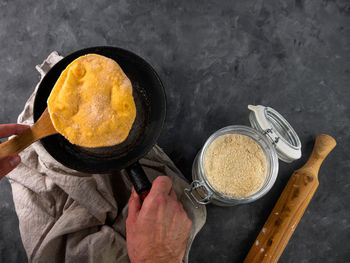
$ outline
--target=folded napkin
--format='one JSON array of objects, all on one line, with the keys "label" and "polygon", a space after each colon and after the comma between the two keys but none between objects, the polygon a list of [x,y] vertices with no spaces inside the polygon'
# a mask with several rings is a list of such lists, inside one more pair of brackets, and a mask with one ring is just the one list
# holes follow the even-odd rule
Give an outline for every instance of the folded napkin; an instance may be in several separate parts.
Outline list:
[{"label": "folded napkin", "polygon": [[[22,163],[7,176],[11,184],[15,207],[19,220],[19,228],[29,262],[99,262],[129,262],[126,246],[125,222],[127,215],[127,202],[130,195],[131,184],[124,171],[114,174],[86,174],[68,168],[57,162],[43,147],[40,142],[36,142],[21,153]],[[167,175],[172,179],[174,189],[193,223],[191,234],[183,261],[188,263],[188,255],[194,238],[206,221],[206,211],[205,206],[195,210],[184,194],[183,189],[189,186],[182,174],[168,157],[159,147],[155,146],[140,162],[151,181],[158,176]],[[25,105],[23,112],[19,115],[18,123],[33,125],[33,103],[39,83]],[[42,64],[36,67],[43,78],[50,68],[62,58],[54,51]]]}]

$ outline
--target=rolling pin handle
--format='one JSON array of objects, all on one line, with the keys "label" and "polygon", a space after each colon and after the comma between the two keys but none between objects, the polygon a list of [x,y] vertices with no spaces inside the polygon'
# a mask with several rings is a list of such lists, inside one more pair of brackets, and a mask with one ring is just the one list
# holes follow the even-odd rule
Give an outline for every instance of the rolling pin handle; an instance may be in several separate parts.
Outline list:
[{"label": "rolling pin handle", "polygon": [[321,165],[324,160],[336,145],[336,142],[334,138],[328,135],[324,134],[319,134],[316,138],[315,144],[313,150],[309,159],[306,163],[301,169],[305,169],[309,170],[314,174],[317,176],[319,170]]}]

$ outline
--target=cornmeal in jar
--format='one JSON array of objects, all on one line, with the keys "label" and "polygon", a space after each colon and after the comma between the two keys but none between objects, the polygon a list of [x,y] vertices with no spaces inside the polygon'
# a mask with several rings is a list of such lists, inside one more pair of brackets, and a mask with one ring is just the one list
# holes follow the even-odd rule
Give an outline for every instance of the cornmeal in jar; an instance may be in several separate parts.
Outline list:
[{"label": "cornmeal in jar", "polygon": [[262,149],[254,140],[247,136],[238,134],[226,134],[217,138],[210,144],[205,153],[204,158],[204,169],[206,177],[213,188],[225,195],[235,198],[245,198],[257,192],[263,185],[266,179],[266,159]]},{"label": "cornmeal in jar", "polygon": [[48,99],[48,108],[52,122],[57,131],[65,137],[72,143],[80,146],[93,148],[96,147],[113,146],[121,143],[126,139],[131,129],[136,116],[136,108],[132,93],[132,86],[130,81],[121,68],[115,61],[106,57],[95,54],[90,54],[80,57],[70,63],[60,76],[55,85]]}]

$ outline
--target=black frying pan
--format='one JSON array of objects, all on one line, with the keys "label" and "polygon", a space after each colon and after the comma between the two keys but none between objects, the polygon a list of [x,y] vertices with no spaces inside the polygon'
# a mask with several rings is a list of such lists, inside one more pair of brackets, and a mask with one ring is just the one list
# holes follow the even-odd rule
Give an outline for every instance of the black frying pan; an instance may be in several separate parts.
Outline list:
[{"label": "black frying pan", "polygon": [[150,189],[151,185],[138,161],[142,157],[151,150],[160,134],[166,115],[166,100],[164,88],[159,77],[155,71],[145,60],[131,52],[120,48],[112,47],[92,47],[75,52],[67,56],[53,66],[45,76],[40,84],[35,98],[33,111],[34,117],[34,121],[37,121],[46,108],[49,95],[61,73],[73,60],[83,55],[93,53],[105,56],[114,60],[119,64],[132,83],[135,102],[137,112],[135,121],[128,137],[123,143],[112,147],[90,148],[80,147],[72,144],[60,134],[54,135],[41,139],[41,143],[51,156],[64,165],[68,167],[82,172],[91,173],[113,173],[125,168],[127,171],[136,191],[141,195],[145,194]]}]

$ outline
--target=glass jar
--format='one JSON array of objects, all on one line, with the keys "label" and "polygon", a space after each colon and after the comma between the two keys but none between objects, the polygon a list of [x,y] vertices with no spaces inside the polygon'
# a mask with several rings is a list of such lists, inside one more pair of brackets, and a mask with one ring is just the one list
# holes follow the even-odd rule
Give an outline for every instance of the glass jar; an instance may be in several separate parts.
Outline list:
[{"label": "glass jar", "polygon": [[[271,189],[275,182],[277,177],[279,164],[278,163],[278,158],[288,163],[301,157],[301,143],[295,131],[285,119],[277,112],[271,108],[262,106],[257,106],[249,105],[248,107],[251,111],[249,118],[252,128],[247,126],[236,125],[225,127],[217,131],[209,137],[202,148],[198,153],[194,161],[192,169],[192,175],[193,181],[189,188],[185,188],[185,193],[194,206],[197,208],[199,204],[206,204],[211,203],[222,206],[231,206],[239,204],[248,203],[256,200],[262,197]],[[204,167],[204,159],[206,151],[213,141],[217,138],[227,134],[238,134],[247,136],[254,140],[262,149],[266,160],[266,177],[265,181],[260,189],[252,195],[242,198],[236,198],[222,194],[213,187],[208,180],[205,174]]]}]

